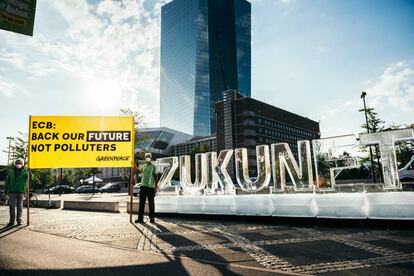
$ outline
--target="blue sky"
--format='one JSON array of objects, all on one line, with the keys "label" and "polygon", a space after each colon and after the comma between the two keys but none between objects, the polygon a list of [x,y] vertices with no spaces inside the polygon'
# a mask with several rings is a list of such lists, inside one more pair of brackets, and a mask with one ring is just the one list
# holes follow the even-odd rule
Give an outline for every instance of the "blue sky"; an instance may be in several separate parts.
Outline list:
[{"label": "blue sky", "polygon": [[[386,124],[394,123],[405,124],[414,123],[413,107],[414,99],[414,1],[381,0],[369,1],[349,0],[345,1],[267,0],[252,0],[252,96],[258,99],[318,121],[321,125],[322,136],[327,136],[360,132],[364,116],[357,111],[361,106],[360,94],[363,89],[368,92],[367,103],[375,108]],[[142,113],[148,126],[158,126],[159,113],[159,51],[160,1],[148,0],[127,1],[43,0],[38,2],[33,38],[0,30],[0,150],[7,149],[6,135],[16,136],[18,131],[27,132],[28,115],[117,115],[121,107],[129,107]],[[0,151],[0,164],[4,164],[8,156]]]}]

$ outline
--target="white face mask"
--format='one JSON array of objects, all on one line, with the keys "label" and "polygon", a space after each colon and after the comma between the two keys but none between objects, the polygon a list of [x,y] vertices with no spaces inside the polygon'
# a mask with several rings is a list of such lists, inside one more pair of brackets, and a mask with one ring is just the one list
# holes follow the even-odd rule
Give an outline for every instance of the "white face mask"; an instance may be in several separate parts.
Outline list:
[{"label": "white face mask", "polygon": [[20,169],[24,166],[21,164],[16,164],[15,167],[19,169]]},{"label": "white face mask", "polygon": [[145,160],[146,162],[150,162],[151,160],[151,158],[150,157],[146,157]]}]

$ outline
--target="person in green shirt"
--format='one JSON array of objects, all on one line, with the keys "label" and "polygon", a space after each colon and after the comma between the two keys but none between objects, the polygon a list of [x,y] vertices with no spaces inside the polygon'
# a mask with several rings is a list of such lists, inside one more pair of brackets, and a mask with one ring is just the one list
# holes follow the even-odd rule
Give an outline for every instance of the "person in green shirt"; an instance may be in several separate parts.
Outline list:
[{"label": "person in green shirt", "polygon": [[142,177],[141,182],[139,200],[139,205],[138,218],[134,223],[144,223],[144,211],[146,200],[148,197],[149,207],[149,212],[150,222],[153,223],[155,222],[154,216],[155,208],[154,203],[154,199],[155,195],[158,190],[158,183],[157,170],[155,165],[151,163],[152,157],[151,153],[145,153],[145,163],[139,171]]},{"label": "person in green shirt", "polygon": [[[7,227],[13,226],[16,219],[17,224],[21,226],[22,220],[23,197],[27,190],[26,181],[27,183],[27,170],[24,166],[24,161],[21,159],[17,159],[14,164],[14,166],[10,167],[8,172],[4,189],[9,196],[9,213],[10,219]],[[15,211],[17,205],[17,219]]]}]

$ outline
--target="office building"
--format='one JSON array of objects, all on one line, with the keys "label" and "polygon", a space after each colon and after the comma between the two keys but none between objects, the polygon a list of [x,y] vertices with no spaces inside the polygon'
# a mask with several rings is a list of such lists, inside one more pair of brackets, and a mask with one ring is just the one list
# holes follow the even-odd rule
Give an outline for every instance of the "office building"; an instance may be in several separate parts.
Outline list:
[{"label": "office building", "polygon": [[244,96],[233,90],[224,91],[224,99],[216,104],[217,120],[217,150],[228,149],[232,149],[244,147],[248,149],[249,163],[249,169],[253,175],[256,169],[256,154],[255,149],[256,145],[279,143],[283,142],[288,143],[295,157],[297,157],[297,141],[302,140],[311,140],[320,138],[320,132],[319,123],[309,119],[257,100]]},{"label": "office building", "polygon": [[144,153],[148,152],[152,153],[154,159],[161,157],[171,156],[174,155],[174,145],[182,143],[189,140],[194,136],[184,133],[168,128],[160,127],[162,128],[143,128],[138,131],[137,142],[135,148],[135,153]]},{"label": "office building", "polygon": [[215,136],[211,136],[209,137],[195,137],[192,139],[183,143],[178,144],[174,146],[174,155],[176,156],[185,155],[189,155],[193,153],[204,152],[216,152],[217,150],[217,143],[216,138]]}]

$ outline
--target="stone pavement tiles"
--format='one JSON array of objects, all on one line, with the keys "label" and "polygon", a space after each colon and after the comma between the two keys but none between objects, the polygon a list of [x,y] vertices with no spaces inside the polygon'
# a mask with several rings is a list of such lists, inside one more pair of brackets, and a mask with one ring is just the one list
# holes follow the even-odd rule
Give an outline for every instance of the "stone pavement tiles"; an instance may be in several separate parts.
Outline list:
[{"label": "stone pavement tiles", "polygon": [[[269,223],[235,222],[220,220],[158,218],[156,224],[129,224],[129,215],[124,213],[115,214],[91,212],[34,209],[31,213],[31,224],[27,230],[113,246],[117,248],[150,252],[176,256],[183,256],[195,259],[221,263],[236,264],[240,266],[263,268],[270,271],[303,274],[319,274],[352,275],[356,274],[389,275],[414,275],[414,231],[404,230],[378,230],[362,228],[300,227]],[[0,224],[5,225],[7,221],[7,207],[0,207]]]}]

